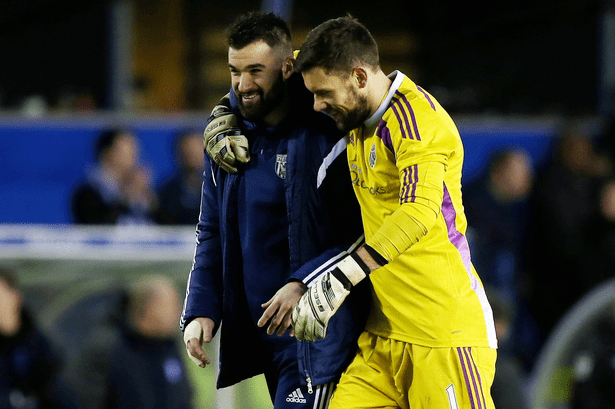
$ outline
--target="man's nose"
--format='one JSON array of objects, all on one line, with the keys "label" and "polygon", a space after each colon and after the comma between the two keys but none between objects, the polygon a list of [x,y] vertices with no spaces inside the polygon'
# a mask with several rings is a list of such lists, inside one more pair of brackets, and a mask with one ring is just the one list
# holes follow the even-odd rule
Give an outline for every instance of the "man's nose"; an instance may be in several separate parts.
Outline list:
[{"label": "man's nose", "polygon": [[239,92],[243,93],[251,91],[254,87],[254,83],[250,75],[248,74],[242,74],[239,79],[238,88]]},{"label": "man's nose", "polygon": [[314,99],[314,110],[318,112],[323,110],[325,109],[327,105],[319,98],[315,96]]}]

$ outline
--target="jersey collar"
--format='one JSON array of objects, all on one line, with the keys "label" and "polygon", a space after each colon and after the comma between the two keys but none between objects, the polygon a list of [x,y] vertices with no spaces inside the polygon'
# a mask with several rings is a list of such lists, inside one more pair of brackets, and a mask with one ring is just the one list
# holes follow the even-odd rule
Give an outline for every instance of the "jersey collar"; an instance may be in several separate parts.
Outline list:
[{"label": "jersey collar", "polygon": [[379,122],[383,115],[388,108],[393,97],[395,93],[399,88],[405,77],[403,73],[397,70],[390,73],[387,77],[393,80],[392,84],[386,96],[375,113],[369,118],[364,122],[365,126],[369,128]]}]

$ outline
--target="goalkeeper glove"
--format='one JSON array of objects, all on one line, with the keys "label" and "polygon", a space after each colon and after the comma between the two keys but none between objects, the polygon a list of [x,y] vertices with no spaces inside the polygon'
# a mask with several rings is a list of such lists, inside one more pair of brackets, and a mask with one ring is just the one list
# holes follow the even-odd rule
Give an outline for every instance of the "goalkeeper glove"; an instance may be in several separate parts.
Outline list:
[{"label": "goalkeeper glove", "polygon": [[295,336],[298,340],[313,341],[317,338],[324,338],[326,334],[328,323],[350,292],[352,288],[370,273],[369,269],[356,253],[352,253],[337,263],[334,269],[324,274],[318,278],[302,297],[296,305],[292,315],[292,320]]},{"label": "goalkeeper glove", "polygon": [[210,121],[204,132],[204,143],[206,152],[214,161],[217,164],[226,171],[232,173],[237,173],[237,163],[247,163],[250,159],[248,141],[239,127],[239,120],[236,116],[225,103],[228,103],[228,95],[222,99],[218,105],[214,107],[210,116]]}]

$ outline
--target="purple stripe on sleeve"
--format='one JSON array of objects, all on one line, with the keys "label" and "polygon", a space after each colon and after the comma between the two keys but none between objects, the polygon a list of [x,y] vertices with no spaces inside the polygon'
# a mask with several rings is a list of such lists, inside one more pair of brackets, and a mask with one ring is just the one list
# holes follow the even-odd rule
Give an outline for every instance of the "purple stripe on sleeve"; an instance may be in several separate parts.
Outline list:
[{"label": "purple stripe on sleeve", "polygon": [[387,122],[383,120],[381,120],[378,126],[377,134],[381,139],[386,147],[392,152],[394,152],[391,138],[390,131],[387,126]]},{"label": "purple stripe on sleeve", "polygon": [[420,86],[417,85],[417,89],[424,94],[425,97],[431,106],[434,111],[436,110],[435,106],[430,97],[427,93],[427,92],[423,90]]},{"label": "purple stripe on sleeve", "polygon": [[471,376],[473,389],[472,390],[474,391],[476,399],[478,403],[478,408],[481,409],[483,408],[482,402],[481,402],[479,390],[477,384],[475,371],[475,367],[470,364],[472,363],[471,356],[471,348],[463,348],[464,353],[467,359],[467,362],[469,366],[469,371]]},{"label": "purple stripe on sleeve", "polygon": [[456,348],[458,353],[464,377],[470,400],[471,406],[472,409],[476,409],[476,408],[473,397],[469,380],[467,370],[466,363],[463,356],[461,348],[457,347],[459,348]]},{"label": "purple stripe on sleeve", "polygon": [[418,165],[414,165],[403,170],[402,186],[400,196],[400,204],[411,202],[415,202],[416,198],[416,187],[418,183]]},{"label": "purple stripe on sleeve", "polygon": [[415,202],[416,196],[416,188],[419,180],[418,173],[418,165],[415,164],[413,167],[413,178],[412,185],[411,202]]},{"label": "purple stripe on sleeve", "polygon": [[[406,133],[406,129],[410,129],[405,112],[401,110],[404,117],[403,121],[399,113],[400,109],[393,103],[391,107],[394,113],[395,114],[400,125],[400,129],[402,134],[402,138],[408,138],[408,137]],[[410,134],[410,139],[414,139],[411,133]],[[405,124],[407,126],[404,126],[404,122]]]},{"label": "purple stripe on sleeve", "polygon": [[404,175],[403,180],[403,185],[401,189],[401,193],[399,199],[399,204],[403,204],[407,202],[408,200],[408,193],[410,189],[408,185],[409,185],[410,182],[409,171],[408,167],[403,170]]},{"label": "purple stripe on sleeve", "polygon": [[418,128],[415,115],[412,106],[404,95],[400,93],[399,95],[401,95],[400,99],[401,99],[408,110],[410,114],[415,135],[416,135],[416,139],[420,141],[421,139]]}]

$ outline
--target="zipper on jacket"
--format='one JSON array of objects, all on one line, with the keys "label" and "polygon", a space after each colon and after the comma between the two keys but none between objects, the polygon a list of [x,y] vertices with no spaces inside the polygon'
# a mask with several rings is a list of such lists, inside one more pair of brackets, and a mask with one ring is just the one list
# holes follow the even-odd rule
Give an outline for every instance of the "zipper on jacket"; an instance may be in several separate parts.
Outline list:
[{"label": "zipper on jacket", "polygon": [[313,394],[313,390],[312,381],[310,374],[312,370],[311,366],[310,345],[305,340],[304,342],[303,340],[305,349],[304,348],[305,369],[304,367],[305,376],[308,392],[309,394]]},{"label": "zipper on jacket", "polygon": [[308,392],[309,394],[313,394],[312,382],[310,376],[308,375],[306,379]]}]

